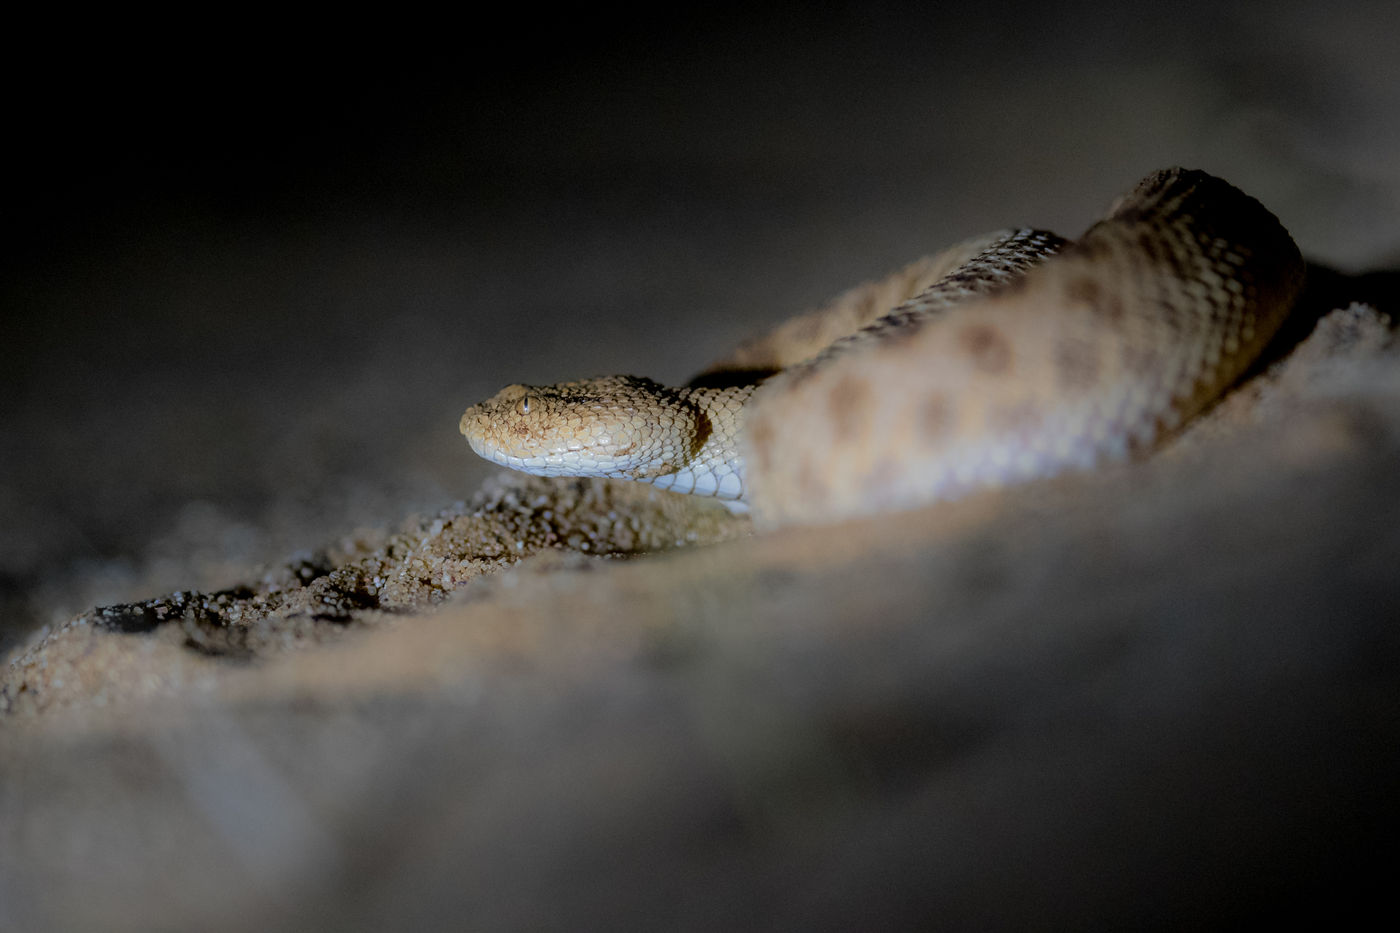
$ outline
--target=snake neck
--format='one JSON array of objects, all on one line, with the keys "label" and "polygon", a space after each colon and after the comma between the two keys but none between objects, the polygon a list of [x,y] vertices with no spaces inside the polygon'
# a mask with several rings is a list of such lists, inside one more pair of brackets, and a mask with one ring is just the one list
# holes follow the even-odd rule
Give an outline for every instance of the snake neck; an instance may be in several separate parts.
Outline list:
[{"label": "snake neck", "polygon": [[683,387],[675,390],[677,399],[693,407],[701,414],[688,459],[672,471],[643,479],[658,488],[717,498],[735,512],[746,512],[744,464],[739,449],[743,408],[757,386],[748,385],[722,388],[702,387]]}]

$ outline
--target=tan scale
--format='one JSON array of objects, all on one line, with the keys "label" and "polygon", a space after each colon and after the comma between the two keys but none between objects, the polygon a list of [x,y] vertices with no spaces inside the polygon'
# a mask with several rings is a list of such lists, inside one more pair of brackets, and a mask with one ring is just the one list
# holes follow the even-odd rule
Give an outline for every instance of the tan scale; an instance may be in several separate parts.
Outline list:
[{"label": "tan scale", "polygon": [[738,386],[669,388],[637,377],[612,377],[547,387],[511,386],[463,415],[461,429],[478,453],[505,466],[545,475],[613,476],[723,499],[767,525],[825,521],[907,507],[1094,466],[1147,451],[1221,395],[1258,355],[1286,317],[1301,287],[1304,267],[1299,251],[1275,217],[1253,199],[1206,173],[1174,169],[1151,174],[1075,243],[1038,230],[1003,231],[973,240],[843,296],[826,309],[798,317],[739,349],[697,382],[750,377]]}]

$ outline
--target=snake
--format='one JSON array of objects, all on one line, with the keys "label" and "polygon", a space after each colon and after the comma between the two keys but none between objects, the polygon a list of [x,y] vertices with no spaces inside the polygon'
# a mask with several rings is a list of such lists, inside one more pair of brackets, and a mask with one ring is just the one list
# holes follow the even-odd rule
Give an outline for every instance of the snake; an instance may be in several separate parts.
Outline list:
[{"label": "snake", "polygon": [[833,522],[930,504],[1147,455],[1221,398],[1257,359],[1288,316],[1303,287],[1305,262],[1280,220],[1254,198],[1204,171],[1170,168],[1147,175],[1075,241],[1029,227],[978,236],[914,263],[884,281],[867,284],[749,341],[682,387],[622,374],[542,386],[514,384],[464,411],[459,428],[477,455],[505,467],[543,476],[620,478],[719,501],[764,527]]}]

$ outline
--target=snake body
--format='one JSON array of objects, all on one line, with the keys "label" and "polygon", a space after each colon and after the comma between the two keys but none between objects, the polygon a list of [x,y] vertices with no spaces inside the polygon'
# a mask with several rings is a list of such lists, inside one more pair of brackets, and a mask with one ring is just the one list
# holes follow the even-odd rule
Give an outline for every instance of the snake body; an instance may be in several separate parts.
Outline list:
[{"label": "snake body", "polygon": [[[1284,321],[1302,285],[1304,261],[1279,221],[1253,198],[1203,172],[1169,169],[1147,177],[1074,243],[1035,229],[1004,231],[961,244],[742,348],[695,385],[674,388],[626,375],[539,387],[512,385],[463,414],[461,430],[477,453],[504,466],[544,475],[621,477],[719,499],[769,525],[832,520],[911,506],[1118,460],[1150,449],[1221,395],[1256,358]],[[738,376],[725,386],[724,373],[777,372],[764,380]]]}]

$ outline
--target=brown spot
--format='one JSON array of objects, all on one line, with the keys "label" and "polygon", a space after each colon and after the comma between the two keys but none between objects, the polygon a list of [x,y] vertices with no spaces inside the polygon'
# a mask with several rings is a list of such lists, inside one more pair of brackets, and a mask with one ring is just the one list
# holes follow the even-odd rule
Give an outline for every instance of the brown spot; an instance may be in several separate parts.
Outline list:
[{"label": "brown spot", "polygon": [[529,437],[532,433],[529,425],[522,421],[517,421],[509,425],[509,432],[521,438]]},{"label": "brown spot", "polygon": [[1066,294],[1071,300],[1094,306],[1100,302],[1101,289],[1098,283],[1091,277],[1084,275],[1070,281],[1066,287]]},{"label": "brown spot", "polygon": [[766,472],[771,464],[771,454],[773,442],[773,429],[770,421],[766,419],[755,419],[748,428],[750,444],[756,466],[762,472]]},{"label": "brown spot", "polygon": [[839,436],[845,436],[855,433],[860,425],[862,415],[870,399],[870,388],[864,380],[846,374],[837,383],[828,394],[828,408],[836,431]]},{"label": "brown spot", "polygon": [[1100,371],[1100,363],[1097,348],[1092,342],[1082,340],[1062,339],[1056,344],[1055,357],[1056,370],[1060,385],[1067,389],[1083,390],[1092,387],[1098,382]]},{"label": "brown spot", "polygon": [[965,327],[959,335],[962,345],[972,357],[975,365],[984,372],[993,373],[1002,373],[1010,368],[1012,355],[1009,343],[997,328],[988,325],[976,324]]},{"label": "brown spot", "polygon": [[1115,323],[1124,316],[1124,305],[1121,297],[1116,290],[1105,290],[1098,281],[1086,274],[1069,281],[1065,287],[1065,296],[1071,302],[1088,306],[1091,312],[1108,323]]},{"label": "brown spot", "polygon": [[918,429],[922,441],[931,446],[936,444],[944,438],[954,424],[954,412],[952,404],[945,395],[931,395],[925,399],[918,409]]},{"label": "brown spot", "polygon": [[1094,307],[1094,311],[1102,317],[1106,322],[1115,323],[1121,321],[1125,313],[1125,308],[1122,298],[1116,291],[1106,296],[1102,302]]}]

